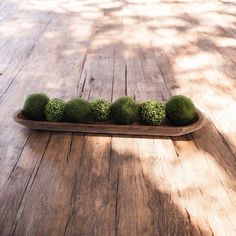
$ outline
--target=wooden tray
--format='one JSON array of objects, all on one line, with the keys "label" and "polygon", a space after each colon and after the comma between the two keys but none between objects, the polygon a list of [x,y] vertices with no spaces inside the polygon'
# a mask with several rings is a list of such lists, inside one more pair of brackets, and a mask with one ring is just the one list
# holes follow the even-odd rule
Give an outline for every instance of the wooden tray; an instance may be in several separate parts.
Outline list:
[{"label": "wooden tray", "polygon": [[80,132],[84,133],[109,134],[128,135],[151,136],[180,136],[186,134],[191,133],[199,129],[205,125],[206,119],[202,112],[197,109],[197,120],[195,123],[185,126],[171,126],[166,124],[159,126],[152,126],[136,124],[128,125],[122,125],[110,123],[94,123],[80,124],[76,123],[56,122],[41,121],[31,120],[23,115],[23,109],[14,114],[14,120],[18,123],[28,128],[33,129],[41,130],[60,131]]}]

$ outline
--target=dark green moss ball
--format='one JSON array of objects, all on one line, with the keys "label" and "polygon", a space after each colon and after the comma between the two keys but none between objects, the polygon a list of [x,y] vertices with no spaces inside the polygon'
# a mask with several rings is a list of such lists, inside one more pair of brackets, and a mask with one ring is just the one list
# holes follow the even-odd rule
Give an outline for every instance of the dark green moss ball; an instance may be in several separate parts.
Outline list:
[{"label": "dark green moss ball", "polygon": [[44,113],[46,104],[48,103],[49,99],[47,95],[43,93],[36,93],[29,95],[26,99],[24,103],[24,114],[29,117],[36,120],[41,120],[45,118],[45,114]]},{"label": "dark green moss ball", "polygon": [[100,121],[104,121],[108,120],[110,113],[110,102],[102,99],[97,99],[99,100],[95,100],[91,105],[92,105],[92,115],[95,120]]},{"label": "dark green moss ball", "polygon": [[118,99],[111,105],[111,112],[112,116],[118,123],[125,124],[129,124],[134,122],[138,120],[138,116],[139,108],[138,106],[132,98],[128,97],[122,97]]},{"label": "dark green moss ball", "polygon": [[151,125],[158,125],[162,124],[165,120],[166,116],[165,108],[165,104],[155,101],[146,101],[140,105],[140,117],[142,121],[146,124]]},{"label": "dark green moss ball", "polygon": [[46,118],[48,121],[58,122],[62,120],[64,115],[64,113],[65,103],[60,99],[54,98],[56,99],[51,99],[47,104],[45,108],[45,112]]},{"label": "dark green moss ball", "polygon": [[91,113],[91,104],[83,99],[79,98],[75,98],[66,103],[64,113],[65,120],[68,121],[78,123],[83,123],[87,121]]},{"label": "dark green moss ball", "polygon": [[179,95],[172,97],[166,104],[166,114],[168,118],[173,124],[178,126],[191,124],[192,123],[195,121],[196,115],[196,109],[191,99],[185,96],[181,95]]}]

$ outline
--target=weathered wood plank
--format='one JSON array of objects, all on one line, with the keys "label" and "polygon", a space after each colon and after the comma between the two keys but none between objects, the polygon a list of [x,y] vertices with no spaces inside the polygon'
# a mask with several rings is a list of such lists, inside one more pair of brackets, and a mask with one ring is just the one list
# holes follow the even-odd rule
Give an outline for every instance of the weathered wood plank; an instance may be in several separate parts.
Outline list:
[{"label": "weathered wood plank", "polygon": [[[111,137],[102,137],[89,135],[85,135],[85,147],[83,151],[83,156],[79,167],[77,171],[77,183],[75,184],[72,199],[72,206],[65,231],[65,235],[73,235],[77,234],[84,235],[115,235],[115,198],[116,190],[109,183],[111,152]],[[81,97],[89,100],[93,100],[97,98],[101,98],[110,100],[111,96],[113,80],[114,53],[114,49],[113,45],[103,45],[107,37],[108,38],[112,39],[113,35],[106,31],[106,27],[111,23],[105,16],[101,19],[97,21],[93,39],[88,49],[86,59],[82,73],[83,82],[81,81],[82,88]]]},{"label": "weathered wood plank", "polygon": [[[17,29],[9,39],[2,45],[0,45],[1,56],[0,61],[1,82],[0,89],[0,100],[2,100],[5,94],[16,78],[20,72],[29,62],[30,57],[32,54],[38,42],[47,29],[49,25],[53,18],[54,14],[50,13],[45,13],[39,18],[37,13],[30,16],[26,14],[27,18],[18,23],[16,21],[15,24],[18,25]],[[8,26],[6,22],[5,24],[1,23],[2,31],[7,30]],[[29,26],[28,32],[25,28],[26,20]]]},{"label": "weathered wood plank", "polygon": [[[212,228],[213,229],[209,228],[209,230],[214,230],[214,232],[219,232],[223,228],[227,228],[227,234],[231,235],[234,230],[232,226],[234,221],[234,217],[226,210],[225,214],[226,214],[229,219],[222,219],[222,221],[217,223],[210,217],[206,220],[210,222],[207,223],[210,224]],[[185,86],[185,85],[181,79],[179,85],[181,88],[181,90],[177,90],[178,92],[180,91],[184,91],[184,92],[188,91],[188,94],[194,96],[194,93],[198,98],[196,91],[197,89],[193,85],[195,84],[191,84],[191,86]],[[198,50],[193,46],[195,42],[192,42],[191,49],[186,51],[186,47],[182,48],[182,52],[181,50],[177,50],[176,53],[176,59],[178,56],[178,60],[181,60],[181,52],[183,55],[183,52],[190,57],[192,56],[191,51],[191,50],[195,52],[196,53],[198,53]],[[225,194],[225,191],[230,192],[230,191],[226,184],[226,186],[222,188],[221,184],[220,184],[216,187],[218,190],[218,196],[216,197],[218,205],[219,206],[221,201],[220,194]],[[209,146],[208,141],[212,139],[212,137],[211,139],[213,129],[212,131],[209,127],[200,133],[210,133],[208,138],[207,139],[202,136],[198,136],[199,139],[203,138],[202,139],[206,146]],[[196,148],[191,151],[191,142],[188,143],[188,144],[188,153],[192,152],[193,153],[197,156],[201,157],[205,157],[203,152],[202,154],[200,150],[196,150]],[[184,150],[186,150],[187,149],[187,145],[184,145],[184,142],[179,145],[182,146],[180,150],[182,151],[178,152],[178,153],[180,157],[184,156]],[[209,195],[205,192],[203,195],[204,201],[210,201],[209,199]],[[227,199],[230,196],[226,197],[224,202],[228,202],[229,205],[232,205],[231,199]],[[221,138],[219,135],[218,138],[214,137],[216,138],[214,142],[217,143],[221,142]],[[195,163],[195,169],[197,165],[199,168],[202,164],[199,159],[199,161]],[[201,195],[205,190],[204,191],[204,186],[200,183],[201,188],[200,189],[201,193],[198,195]],[[208,213],[206,210],[205,213],[207,215],[211,215],[210,211],[214,211],[214,207],[213,209],[208,209]],[[188,168],[184,168],[186,173],[191,176],[190,171],[188,171],[189,167]],[[196,76],[202,77],[202,76],[199,72],[194,72]],[[212,151],[211,155],[215,156],[216,151]],[[224,211],[222,205],[219,211],[219,212]],[[193,163],[194,163],[195,159],[193,158],[192,159],[194,160],[188,162]],[[203,169],[201,173],[200,171],[200,175],[204,175]],[[177,67],[175,67],[175,71],[179,72]],[[204,87],[208,87],[208,85],[204,83]],[[203,216],[199,216],[198,218],[204,218]],[[224,226],[219,227],[220,224],[223,224]],[[196,199],[198,199],[197,195],[195,192]],[[230,151],[225,149],[226,153]],[[200,202],[200,200],[201,196],[200,196],[198,201]],[[206,77],[205,81],[209,80]],[[214,169],[217,169],[217,166],[215,166]],[[209,114],[209,110],[207,110],[208,115]],[[193,156],[195,155],[188,154],[188,155]],[[192,214],[194,218],[194,211]],[[210,169],[206,172],[209,173]],[[203,227],[208,228],[206,225]],[[177,75],[178,77],[178,73],[176,73]],[[210,163],[213,161],[209,161]],[[221,178],[223,180],[222,175]],[[200,208],[201,204],[199,204]],[[195,209],[195,213],[197,212]],[[201,85],[202,87],[202,84],[198,84]],[[196,138],[195,134],[194,137]],[[202,225],[204,225],[203,222]]]},{"label": "weathered wood plank", "polygon": [[50,137],[48,132],[35,132],[30,135],[31,142],[27,141],[25,148],[22,152],[20,157],[17,163],[3,186],[1,186],[0,193],[0,212],[1,216],[0,225],[0,235],[8,235],[12,234],[13,230],[14,222],[22,202],[26,189],[30,187],[31,178],[34,178],[41,161],[45,148],[48,144]]},{"label": "weathered wood plank", "polygon": [[[42,151],[46,149],[46,154],[43,158],[42,163],[37,170],[38,176],[43,175],[43,177],[33,179],[31,189],[27,191],[23,191],[24,197],[19,208],[13,210],[17,212],[17,217],[11,216],[10,222],[15,222],[11,229],[24,234],[46,234],[49,232],[59,234],[64,232],[67,222],[68,216],[66,212],[62,217],[58,209],[60,206],[65,207],[62,211],[68,210],[69,214],[71,197],[76,169],[71,169],[78,167],[74,158],[78,158],[75,153],[69,156],[68,143],[72,137],[69,133],[62,135],[52,135],[52,143],[48,146],[42,147]],[[84,36],[75,41],[69,33],[69,24],[75,19],[69,17],[64,19],[63,16],[58,16],[51,24],[40,41],[31,57],[32,61],[31,65],[33,68],[38,59],[41,63],[41,71],[38,71],[39,74],[44,75],[44,79],[37,81],[35,76],[31,81],[32,71],[31,67],[22,71],[20,75],[22,90],[26,90],[31,92],[40,90],[46,92],[51,96],[68,98],[78,93],[77,89],[78,77],[80,73],[77,67],[82,69],[83,65],[83,59],[86,53],[86,41],[82,40],[89,40],[92,30],[93,25],[86,21],[82,21],[85,27]],[[51,217],[58,219],[54,224],[49,224],[43,228],[37,227],[38,223],[44,220],[46,225]],[[31,209],[34,202],[41,202],[35,212],[34,217],[30,216]],[[66,166],[61,161],[69,162],[71,157],[73,168],[68,164],[68,172],[64,171],[65,176],[60,174]],[[70,147],[80,148],[79,142],[83,142],[83,137],[78,137]],[[56,28],[61,36],[54,39],[47,38]],[[7,103],[7,99],[14,90],[18,83],[13,83],[4,101]],[[46,167],[51,158],[55,158],[55,162],[51,162],[51,167],[46,176]],[[40,61],[45,57],[51,57],[50,63]],[[44,218],[44,214],[47,209],[51,210],[48,214],[48,219]],[[85,43],[83,47],[77,49],[78,43]],[[18,188],[23,190],[24,180]],[[51,178],[51,185],[44,184]],[[60,153],[61,163],[56,161]],[[38,142],[29,138],[29,143]],[[68,192],[64,186],[67,180]],[[43,188],[46,196],[40,194]],[[26,80],[22,75],[29,76]],[[47,74],[51,69],[51,75]],[[34,195],[30,190],[34,189]],[[51,204],[55,199],[55,205]],[[54,152],[57,147],[58,153]],[[62,51],[57,51],[59,47]],[[17,96],[22,95],[18,92]],[[72,32],[77,33],[74,29]],[[70,78],[69,83],[66,81]],[[67,41],[71,41],[70,45]],[[25,83],[28,79],[29,83]],[[22,99],[18,103],[22,103]],[[25,87],[30,84],[30,87]],[[28,217],[30,217],[30,224]]]},{"label": "weathered wood plank", "polygon": [[65,235],[71,235],[79,234],[82,235],[114,235],[114,216],[115,208],[113,202],[114,197],[110,192],[111,190],[108,184],[110,154],[111,137],[103,137],[85,136],[85,146],[82,155],[81,161],[76,173],[76,182],[74,186],[73,194],[71,199],[72,203],[70,211],[70,217],[68,217],[67,225],[65,229]]},{"label": "weathered wood plank", "polygon": [[[45,152],[34,176],[31,177],[31,183],[23,197],[22,203],[19,208],[18,213],[15,219],[14,232],[20,235],[62,235],[66,227],[67,220],[70,216],[71,199],[77,179],[76,178],[76,174],[79,163],[80,163],[83,152],[84,141],[82,136],[76,134],[72,136],[67,133],[57,133],[52,135]],[[34,206],[36,202],[38,206]],[[44,224],[44,228],[40,226]],[[53,223],[51,220],[53,217]]]},{"label": "weathered wood plank", "polygon": [[[151,205],[152,203],[149,189],[147,186],[148,184],[145,179],[142,172],[142,167],[139,161],[138,144],[138,138],[113,137],[112,140],[111,165],[110,173],[115,173],[110,175],[110,181],[114,189],[116,189],[116,215],[115,213],[116,224],[115,228],[116,235],[153,235],[153,225]],[[135,98],[138,93],[137,90],[143,89],[141,80],[143,75],[140,69],[137,65],[140,62],[139,59],[133,59],[133,55],[129,47],[120,43],[116,45],[116,55],[114,75],[113,100],[121,96],[127,95]],[[126,43],[125,33],[127,29],[126,21],[120,18],[118,19],[122,24],[121,34],[118,38],[125,43]]]},{"label": "weathered wood plank", "polygon": [[[1,165],[5,167],[6,173],[1,173],[1,180],[0,185],[3,184],[9,173],[17,161],[18,153],[20,153],[27,137],[27,131],[21,129],[13,123],[13,119],[5,119],[4,112],[13,114],[16,107],[22,107],[23,101],[27,94],[34,92],[45,92],[54,97],[63,97],[67,98],[77,94],[76,86],[78,77],[80,72],[76,67],[81,68],[82,66],[83,58],[86,52],[86,47],[81,47],[78,51],[77,46],[80,41],[73,41],[71,36],[67,36],[70,21],[60,16],[54,19],[35,49],[27,66],[18,76],[16,81],[12,83],[11,87],[1,100],[0,106],[3,113],[0,114],[1,126],[3,130],[0,139],[2,144],[0,149],[1,157]],[[61,32],[59,37],[51,39],[47,37],[53,32],[59,23],[61,26]],[[92,26],[88,23],[87,36],[85,33],[85,38],[81,37],[81,41],[85,40],[88,37]],[[73,54],[67,54],[62,57],[62,53],[72,49]],[[60,47],[62,51],[58,52],[58,47]],[[50,58],[50,61],[46,61],[46,58]],[[67,40],[72,42],[68,45]],[[68,78],[70,78],[71,82],[68,82]],[[65,37],[65,41],[61,39]],[[74,64],[69,62],[74,61]]]},{"label": "weathered wood plank", "polygon": [[[182,198],[184,199],[182,202],[182,207],[179,202],[179,196],[174,193],[175,192],[167,188],[168,192],[172,192],[171,193],[173,200],[177,202],[180,207],[180,208],[185,209],[186,207],[186,212],[183,214],[187,213],[187,217],[191,220],[196,214],[199,214],[197,206],[197,204],[192,202],[190,199],[191,199],[191,194],[195,194],[193,195],[200,200],[202,197],[200,192],[198,195],[198,190],[192,191],[195,193],[191,193],[191,191],[183,193],[182,192],[181,190],[178,190],[179,194],[183,194]],[[193,220],[197,223],[194,225],[190,226],[189,231],[195,234],[199,234],[199,236],[202,232],[207,233],[211,233],[211,227],[208,226],[210,221],[210,223],[213,227],[214,224],[211,219],[207,222],[209,220],[205,219],[205,222],[197,222],[198,219],[203,217],[198,215],[197,219]],[[181,150],[188,147],[188,152],[191,153],[189,152],[195,153],[197,156],[199,151],[196,148],[191,151],[191,146],[189,142],[185,142],[189,140],[182,139],[186,141],[182,143],[180,143],[181,149]],[[224,224],[223,228],[229,228],[227,233],[231,234],[234,230],[230,222],[230,221],[225,220],[227,221],[222,221],[222,224]],[[175,75],[171,74],[171,70],[168,70],[168,66],[166,71],[168,80],[169,79]],[[164,143],[160,146],[163,150],[167,150],[166,142],[162,142]],[[180,175],[184,175],[184,173],[188,173],[188,169],[187,168],[183,170],[183,174],[180,170]],[[174,186],[178,189],[180,187],[178,183],[172,181]],[[169,179],[168,174],[165,174],[165,180],[167,183]],[[178,153],[181,159],[184,154],[181,152]],[[218,186],[220,191],[224,192],[220,186]],[[167,184],[164,181],[162,188],[163,187]],[[174,168],[173,171],[168,171],[165,173],[174,172]],[[218,229],[214,227],[214,231],[218,231]],[[172,87],[171,82],[169,85],[170,89]],[[160,148],[159,147],[157,154],[157,156],[160,150]],[[173,54],[173,59],[175,56],[175,54]],[[168,77],[168,74],[170,74],[170,77]],[[163,165],[165,166],[165,160]],[[178,157],[176,156],[176,157],[178,161]],[[148,70],[145,72],[148,73]],[[211,211],[209,208],[209,212]],[[165,72],[164,77],[166,74]],[[201,156],[202,154],[199,153]],[[185,231],[188,232],[188,230]]]}]

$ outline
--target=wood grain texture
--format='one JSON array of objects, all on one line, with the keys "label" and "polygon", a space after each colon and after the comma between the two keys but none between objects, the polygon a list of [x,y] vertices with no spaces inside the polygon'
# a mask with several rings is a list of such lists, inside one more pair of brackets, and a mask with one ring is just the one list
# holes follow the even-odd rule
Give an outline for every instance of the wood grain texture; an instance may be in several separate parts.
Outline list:
[{"label": "wood grain texture", "polygon": [[[220,235],[234,236],[236,232],[236,158],[236,125],[235,121],[236,89],[235,79],[236,47],[236,38],[235,23],[236,7],[234,1],[152,1],[147,0],[123,1],[119,0],[99,1],[93,0],[77,1],[73,0],[49,1],[19,0],[2,0],[0,4],[0,188],[0,235],[130,235]],[[120,96],[127,95],[138,101],[153,99],[165,101],[175,94],[183,94],[192,98],[196,105],[207,116],[207,123],[203,128],[193,133],[179,137],[147,138],[112,135],[84,135],[67,132],[30,131],[17,125],[12,118],[13,113],[22,107],[24,98],[30,93],[45,91],[49,96],[67,99],[78,96],[90,100],[100,97],[113,101]]]}]

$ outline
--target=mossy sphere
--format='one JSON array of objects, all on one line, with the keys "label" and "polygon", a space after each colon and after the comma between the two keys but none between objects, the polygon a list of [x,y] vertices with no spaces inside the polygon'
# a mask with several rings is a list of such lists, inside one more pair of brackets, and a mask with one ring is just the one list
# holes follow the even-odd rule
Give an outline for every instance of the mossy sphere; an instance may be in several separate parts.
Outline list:
[{"label": "mossy sphere", "polygon": [[32,119],[39,120],[41,120],[45,118],[45,114],[44,113],[46,104],[48,103],[49,99],[47,95],[43,93],[36,93],[28,95],[24,103],[24,114]]},{"label": "mossy sphere", "polygon": [[91,113],[91,104],[85,100],[80,98],[75,98],[66,103],[64,113],[65,120],[68,121],[78,123],[83,123],[87,121]]},{"label": "mossy sphere", "polygon": [[64,113],[65,103],[60,99],[54,98],[56,99],[51,99],[47,104],[45,108],[45,112],[46,118],[48,121],[58,122],[62,120],[64,115]]},{"label": "mossy sphere", "polygon": [[110,102],[102,99],[97,99],[99,100],[95,100],[91,105],[92,105],[92,115],[95,120],[100,121],[104,121],[108,120],[110,113]]},{"label": "mossy sphere", "polygon": [[138,116],[139,108],[137,104],[135,102],[131,97],[122,97],[118,99],[111,105],[111,112],[112,116],[118,123],[125,124],[130,124],[138,120]]},{"label": "mossy sphere", "polygon": [[173,96],[166,104],[166,114],[171,123],[177,126],[186,125],[190,124],[194,122],[196,117],[196,109],[191,99],[185,96],[181,95],[176,95],[178,96]]},{"label": "mossy sphere", "polygon": [[161,103],[157,101],[146,101],[140,105],[140,116],[143,123],[150,125],[158,125],[162,124],[165,120],[166,116],[165,108],[165,104]]}]

